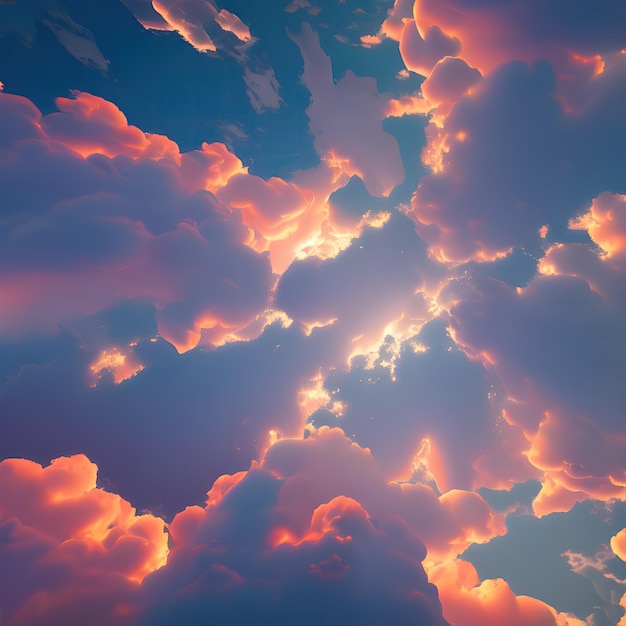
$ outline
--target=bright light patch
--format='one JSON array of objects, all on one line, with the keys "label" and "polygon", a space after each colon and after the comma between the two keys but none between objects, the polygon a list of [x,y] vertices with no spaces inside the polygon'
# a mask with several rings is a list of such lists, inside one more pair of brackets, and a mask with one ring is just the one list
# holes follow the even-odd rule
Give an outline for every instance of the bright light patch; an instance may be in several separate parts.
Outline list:
[{"label": "bright light patch", "polygon": [[120,349],[115,347],[109,350],[103,350],[97,360],[90,366],[90,370],[95,377],[90,386],[95,387],[106,371],[112,375],[114,384],[119,384],[124,381],[129,379],[144,369],[142,364],[132,357],[123,353]]},{"label": "bright light patch", "polygon": [[320,368],[316,377],[311,380],[311,386],[305,388],[299,391],[298,397],[301,414],[305,419],[319,409],[323,408],[331,401],[331,397],[324,385],[324,377]]},{"label": "bright light patch", "polygon": [[584,67],[589,67],[592,71],[592,77],[596,77],[603,73],[605,69],[605,63],[602,57],[598,54],[588,57],[576,54],[571,55],[572,60]]},{"label": "bright light patch", "polygon": [[295,253],[295,260],[302,260],[310,257],[314,257],[324,260],[334,258],[352,245],[353,239],[357,239],[365,228],[381,228],[389,221],[391,214],[386,211],[373,213],[369,211],[362,217],[355,230],[339,230],[328,221],[323,222],[318,233],[303,244]]},{"label": "bright light patch", "polygon": [[365,35],[360,37],[361,44],[365,47],[370,48],[381,43],[381,38],[375,35]]},{"label": "bright light patch", "polygon": [[310,336],[313,331],[318,328],[323,328],[334,324],[339,318],[335,317],[325,321],[319,321],[308,323],[303,323],[304,329],[306,336]]},{"label": "bright light patch", "polygon": [[235,35],[239,40],[246,43],[252,41],[252,36],[248,27],[234,14],[224,9],[222,9],[215,18],[215,20],[223,30],[228,31]]}]

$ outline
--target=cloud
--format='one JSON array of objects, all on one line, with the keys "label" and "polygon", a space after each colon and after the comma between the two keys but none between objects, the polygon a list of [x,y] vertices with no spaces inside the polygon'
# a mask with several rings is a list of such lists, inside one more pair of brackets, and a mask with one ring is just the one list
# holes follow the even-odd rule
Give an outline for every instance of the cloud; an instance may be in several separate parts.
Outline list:
[{"label": "cloud", "polygon": [[459,44],[453,56],[460,56],[470,65],[479,69],[483,74],[494,70],[496,66],[517,59],[529,63],[542,59],[547,60],[555,69],[559,92],[572,106],[580,106],[585,97],[585,82],[602,71],[605,57],[623,49],[625,42],[623,28],[626,18],[623,8],[608,1],[604,2],[601,14],[589,16],[583,3],[554,2],[549,7],[538,1],[525,3],[523,7],[485,2],[476,4],[465,0],[447,0],[443,2],[415,2],[413,9],[414,23],[407,22],[401,41],[401,50],[408,68],[412,70],[414,44],[402,47],[405,38],[416,43],[425,37],[426,41],[434,29],[441,30],[440,38],[447,37],[454,38]]},{"label": "cloud", "polygon": [[610,546],[615,555],[619,557],[622,561],[626,561],[626,529],[622,529],[615,535],[611,538],[610,542]]},{"label": "cloud", "polygon": [[[267,536],[266,515],[277,480],[249,473],[250,478],[239,481],[223,498],[205,511],[188,510],[172,522],[172,533],[176,541],[167,570],[150,579],[147,590],[158,601],[140,623],[153,625],[182,620],[188,624],[205,623],[208,618],[219,621],[226,619],[241,623],[253,618],[278,624],[314,624],[323,619],[327,624],[341,624],[353,619],[365,624],[377,624],[390,618],[397,624],[421,623],[444,626],[435,588],[429,584],[419,562],[424,553],[420,542],[406,528],[401,536],[397,526],[377,525],[358,502],[344,497],[338,497],[319,507],[311,518],[308,538],[294,545],[286,541],[273,547]],[[244,490],[255,488],[257,507],[241,500]],[[257,534],[260,529],[263,534],[251,537],[249,523],[240,523],[244,511]],[[214,538],[208,546],[201,537],[207,532]],[[188,535],[192,523],[197,536]]]},{"label": "cloud", "polygon": [[473,541],[487,541],[502,531],[502,521],[477,493],[458,490],[438,497],[432,488],[423,484],[389,482],[382,467],[370,450],[353,443],[340,428],[324,426],[316,430],[312,428],[306,440],[283,439],[269,449],[261,467],[283,481],[277,496],[275,519],[275,525],[286,530],[291,537],[305,537],[309,518],[320,504],[339,496],[347,496],[360,502],[375,519],[402,519],[425,544],[431,560],[453,557],[465,549],[471,536]]},{"label": "cloud", "polygon": [[336,256],[324,260],[314,255],[294,262],[281,278],[277,286],[274,302],[294,320],[307,325],[337,320],[336,329],[347,359],[350,353],[363,347],[367,349],[381,340],[386,326],[393,320],[408,327],[429,316],[422,292],[437,273],[426,257],[422,243],[415,233],[410,220],[395,211],[387,220],[372,227],[364,226],[362,233],[351,241],[349,246]]},{"label": "cloud", "polygon": [[224,9],[218,11],[212,2],[200,0],[141,0],[121,0],[146,29],[163,30],[172,30],[177,32],[191,45],[200,52],[216,52],[218,48],[214,40],[213,34],[216,30],[217,25],[224,32],[232,33],[241,43],[247,44],[254,41],[249,29],[236,14]]},{"label": "cloud", "polygon": [[231,32],[241,41],[245,43],[251,42],[253,38],[252,37],[249,29],[241,20],[237,15],[225,9],[221,9],[216,16],[215,20],[221,27],[225,31]]},{"label": "cloud", "polygon": [[[450,297],[457,302],[451,308],[459,341],[485,357],[502,382],[511,403],[505,408],[508,421],[520,425],[531,443],[528,458],[545,476],[544,486],[534,505],[538,514],[567,510],[576,502],[586,497],[605,499],[623,496],[623,448],[626,441],[620,418],[624,398],[620,387],[615,384],[612,373],[623,368],[622,334],[624,266],[621,260],[621,216],[624,206],[619,196],[604,194],[592,202],[590,210],[571,224],[576,228],[587,228],[599,244],[611,248],[612,252],[604,254],[579,244],[561,244],[550,247],[540,265],[540,274],[525,287],[513,289],[496,280],[474,277],[452,283]],[[609,210],[614,218],[608,221]]]},{"label": "cloud", "polygon": [[458,38],[448,36],[436,25],[429,28],[424,37],[421,36],[413,20],[407,20],[404,25],[400,39],[400,51],[406,67],[410,70],[421,74],[425,76],[429,76],[434,67],[443,59],[447,57],[455,57],[461,46]]},{"label": "cloud", "polygon": [[107,73],[110,61],[106,59],[99,47],[92,33],[73,19],[63,6],[48,0],[35,0],[26,4],[9,2],[0,7],[3,20],[0,31],[16,33],[28,47],[37,37],[37,25],[42,25],[48,28],[63,48],[78,61],[103,73]]},{"label": "cloud", "polygon": [[378,93],[375,79],[358,77],[349,69],[339,81],[334,82],[330,58],[322,51],[317,33],[305,22],[300,33],[291,37],[299,47],[304,60],[303,83],[311,93],[311,103],[306,112],[310,119],[309,130],[313,134],[315,149],[322,158],[338,165],[348,176],[357,175],[362,178],[368,191],[374,196],[387,196],[404,178],[404,169],[397,143],[394,137],[383,130],[381,122],[386,116],[387,99]]},{"label": "cloud", "polygon": [[[392,616],[394,623],[442,624],[437,598],[420,565],[427,552],[418,537],[425,531],[430,554],[444,554],[462,544],[464,532],[476,536],[489,514],[471,530],[471,508],[480,508],[480,496],[460,493],[438,499],[430,488],[420,485],[392,485],[383,481],[369,452],[351,443],[338,428],[314,430],[306,440],[283,439],[270,448],[264,461],[245,472],[220,478],[209,492],[206,508],[190,507],[175,517],[170,526],[174,544],[167,567],[146,580],[146,591],[157,600],[142,623],[157,624],[178,619],[193,623],[227,614],[242,622],[252,609],[259,618],[270,614],[277,623],[292,621],[299,612],[299,598],[316,598],[320,601],[307,606],[307,615],[297,619],[299,623],[314,623],[319,617],[314,607],[319,604],[330,624],[357,617],[364,623],[377,623]],[[489,536],[495,529],[482,528]]]},{"label": "cloud", "polygon": [[[625,444],[623,405],[626,218],[623,109],[626,69],[623,8],[602,1],[593,16],[577,1],[495,3],[490,0],[405,0],[383,3],[286,2],[274,12],[246,3],[219,5],[199,0],[123,0],[147,34],[118,2],[93,14],[75,3],[53,10],[44,0],[17,6],[3,1],[5,58],[18,47],[18,62],[4,66],[6,86],[35,100],[0,92],[0,292],[0,460],[0,567],[8,581],[0,602],[8,626],[49,623],[144,624],[247,622],[553,626],[624,623],[623,569],[622,550]],[[481,548],[491,555],[493,569],[466,562]],[[161,513],[171,524],[167,542],[162,520],[132,508]],[[513,501],[523,489],[533,492],[522,505]],[[531,478],[535,488],[514,486]]]},{"label": "cloud", "polygon": [[[420,333],[401,342],[388,337],[370,361],[365,357],[353,357],[349,370],[331,372],[324,383],[329,399],[326,415],[321,413],[311,416],[315,423],[337,423],[361,445],[368,447],[388,479],[407,480],[415,474],[432,481],[445,493],[455,489],[475,489],[481,486],[504,489],[514,481],[523,481],[537,474],[526,459],[528,444],[519,428],[508,423],[501,414],[503,403],[499,381],[478,362],[471,360],[450,337],[442,320],[436,320],[423,327]],[[340,405],[339,412],[332,408]]]},{"label": "cloud", "polygon": [[432,104],[439,105],[446,103],[454,103],[480,81],[482,77],[479,71],[469,66],[464,60],[452,57],[445,57],[438,62],[422,85],[422,91],[424,95]]},{"label": "cloud", "polygon": [[272,69],[268,68],[259,72],[254,72],[248,68],[245,68],[244,81],[246,85],[249,99],[253,107],[257,113],[261,113],[268,109],[274,110],[278,109],[283,101],[279,94],[280,86]]},{"label": "cloud", "polygon": [[535,249],[541,246],[537,232],[546,224],[562,236],[568,220],[577,215],[592,198],[605,191],[624,193],[623,185],[617,176],[621,156],[614,133],[618,125],[618,105],[624,85],[624,38],[618,26],[626,17],[620,7],[607,6],[605,14],[593,18],[588,25],[580,19],[582,8],[578,5],[560,9],[531,2],[519,7],[449,0],[443,3],[423,2],[397,2],[381,30],[398,41],[405,66],[426,76],[421,92],[432,107],[422,159],[433,172],[421,180],[412,202],[419,233],[429,243],[432,256],[441,260],[456,262],[493,260],[509,253],[514,247]]},{"label": "cloud", "polygon": [[[0,394],[1,428],[7,434],[0,443],[0,456],[26,456],[41,462],[81,450],[98,464],[101,478],[138,506],[171,516],[187,505],[202,501],[208,485],[222,474],[247,469],[252,460],[261,458],[270,441],[270,430],[292,437],[302,436],[307,414],[301,409],[299,393],[317,375],[320,365],[333,358],[332,337],[307,336],[294,325],[284,329],[279,321],[267,327],[257,339],[229,343],[217,349],[195,349],[180,355],[168,342],[151,334],[156,325],[154,308],[147,301],[130,301],[67,325],[66,335],[54,355],[41,362],[24,352]],[[103,353],[124,355],[124,366],[141,365],[142,370],[121,381],[122,366],[100,370],[97,380],[92,369],[102,360]]]},{"label": "cloud", "polygon": [[613,123],[617,121],[617,94],[623,87],[623,59],[616,59],[610,76],[601,75],[593,79],[596,97],[580,114],[567,113],[555,94],[553,71],[545,62],[537,62],[531,68],[517,61],[500,67],[486,77],[472,93],[459,99],[444,118],[430,124],[427,130],[428,144],[423,154],[424,160],[434,171],[421,180],[412,201],[418,231],[430,244],[431,253],[438,258],[457,262],[494,259],[507,253],[514,247],[536,250],[541,246],[540,228],[546,224],[558,234],[565,233],[568,221],[580,213],[595,196],[604,191],[622,192],[623,186],[617,175],[622,159],[617,143]]},{"label": "cloud", "polygon": [[[267,306],[271,281],[269,259],[248,248],[250,232],[241,222],[241,214],[219,203],[206,189],[219,190],[233,174],[243,172],[240,161],[220,144],[204,145],[202,150],[181,155],[175,143],[163,136],[147,134],[127,123],[125,117],[113,104],[88,94],[77,93],[75,99],[59,99],[60,112],[43,117],[26,99],[2,93],[2,105],[6,115],[15,120],[4,139],[5,155],[12,157],[2,176],[5,196],[15,209],[3,227],[2,277],[5,288],[13,294],[11,305],[3,314],[2,334],[50,329],[65,318],[106,308],[122,296],[150,298],[158,307],[159,331],[183,350],[197,344],[201,328],[227,329],[244,326]],[[39,182],[35,187],[24,183],[33,178]]]},{"label": "cloud", "polygon": [[272,68],[255,57],[249,57],[247,49],[258,40],[252,35],[248,26],[234,13],[225,9],[218,10],[213,3],[206,0],[129,0],[121,0],[145,28],[153,30],[175,31],[198,52],[218,54],[224,52],[235,59],[243,69],[243,80],[246,86],[246,92],[251,105],[257,113],[278,109],[284,101],[279,95],[280,86]]},{"label": "cloud", "polygon": [[[619,607],[620,597],[623,593],[623,566],[607,547],[610,537],[623,528],[624,503],[617,501],[601,502],[589,500],[574,506],[568,513],[555,513],[539,518],[520,511],[509,516],[506,523],[508,532],[489,543],[470,547],[462,557],[474,564],[481,578],[503,578],[517,595],[532,596],[549,604],[562,612],[577,616],[585,622],[605,626],[617,623],[624,610]],[[558,579],[559,585],[551,584]]]},{"label": "cloud", "polygon": [[157,0],[152,2],[153,7],[172,29],[177,31],[185,40],[200,52],[215,52],[217,48],[206,29],[208,24],[214,21],[218,13],[214,6],[209,2],[199,2],[192,0],[183,1],[171,0],[161,1]]},{"label": "cloud", "polygon": [[466,562],[459,560],[439,565],[429,571],[429,575],[438,588],[443,607],[444,616],[452,626],[495,626],[506,623],[512,626],[584,626],[585,622],[574,617],[563,614],[558,615],[552,607],[534,598],[523,596],[516,596],[505,581],[501,579],[489,579],[481,582],[473,566]]},{"label": "cloud", "polygon": [[[453,307],[452,312],[458,322],[457,338],[477,352],[487,354],[511,401],[506,409],[507,419],[523,428],[533,447],[529,459],[560,485],[572,491],[581,491],[595,497],[615,497],[621,493],[621,465],[619,461],[623,435],[620,422],[621,393],[611,381],[611,372],[620,367],[622,356],[614,341],[620,327],[617,314],[580,280],[567,277],[538,277],[519,293],[496,281],[472,280],[474,296]],[[490,312],[481,320],[479,310],[486,312]],[[587,365],[582,371],[579,365],[582,361]],[[550,511],[542,506],[543,514]]]},{"label": "cloud", "polygon": [[128,502],[96,487],[96,466],[83,455],[55,459],[47,468],[25,459],[6,459],[0,463],[0,519],[1,551],[0,567],[4,584],[0,593],[4,616],[11,625],[88,622],[94,624],[131,623],[139,607],[139,583],[147,575],[165,564],[168,548],[163,521],[150,515],[138,515]]},{"label": "cloud", "polygon": [[259,233],[261,241],[257,244],[262,250],[269,241],[285,239],[298,229],[299,218],[309,208],[312,198],[307,192],[302,190],[295,184],[286,182],[279,178],[273,177],[266,181],[259,177],[247,174],[238,174],[229,179],[227,184],[217,192],[217,197],[226,204],[241,211],[245,222],[253,226]]},{"label": "cloud", "polygon": [[143,158],[157,160],[167,157],[174,158],[179,157],[179,150],[176,143],[161,135],[145,133],[135,126],[130,126],[124,114],[112,103],[91,94],[75,91],[72,98],[57,98],[55,103],[60,112],[47,115],[42,121],[44,130],[51,139],[68,146],[85,157],[95,154],[103,154],[109,157],[124,155],[134,159]]}]

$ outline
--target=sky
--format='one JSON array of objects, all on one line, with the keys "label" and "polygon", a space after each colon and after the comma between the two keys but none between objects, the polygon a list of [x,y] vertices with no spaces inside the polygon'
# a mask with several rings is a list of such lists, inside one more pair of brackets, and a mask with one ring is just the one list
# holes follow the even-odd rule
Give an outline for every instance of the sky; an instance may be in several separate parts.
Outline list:
[{"label": "sky", "polygon": [[455,626],[626,626],[626,114],[626,3],[613,0],[146,0],[0,0],[0,625],[5,626],[160,626],[217,624]]}]

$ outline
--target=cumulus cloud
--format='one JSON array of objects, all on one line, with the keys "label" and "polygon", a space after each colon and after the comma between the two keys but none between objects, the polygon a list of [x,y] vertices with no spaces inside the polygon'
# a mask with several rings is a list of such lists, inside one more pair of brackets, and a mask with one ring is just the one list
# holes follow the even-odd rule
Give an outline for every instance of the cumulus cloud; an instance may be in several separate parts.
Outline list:
[{"label": "cumulus cloud", "polygon": [[312,416],[314,422],[337,423],[359,443],[369,448],[388,478],[408,480],[415,472],[423,479],[432,480],[444,494],[453,489],[475,489],[481,486],[506,488],[514,481],[523,481],[538,474],[526,460],[528,444],[520,428],[509,424],[502,415],[503,400],[499,380],[475,360],[471,360],[449,336],[441,319],[424,326],[421,333],[400,342],[389,336],[371,360],[364,356],[352,358],[350,370],[331,372],[324,383],[328,393],[327,414],[319,413]]},{"label": "cumulus cloud", "polygon": [[168,548],[163,521],[151,515],[138,515],[126,500],[96,487],[96,466],[83,455],[55,459],[47,468],[25,459],[6,459],[0,463],[0,533],[2,537],[0,569],[4,583],[0,595],[3,616],[10,625],[32,625],[56,623],[132,624],[139,608],[139,584],[147,575],[165,564]]},{"label": "cumulus cloud", "polygon": [[[544,62],[537,62],[531,68],[520,62],[513,62],[492,71],[471,94],[461,98],[438,124],[431,123],[427,130],[427,145],[422,156],[434,171],[421,180],[412,202],[418,230],[431,246],[431,253],[440,259],[454,261],[494,259],[507,253],[514,247],[536,249],[541,247],[540,229],[545,224],[559,233],[566,232],[568,221],[580,213],[595,196],[604,191],[622,192],[623,184],[617,174],[623,162],[613,124],[617,118],[614,80],[612,94],[602,76],[597,76],[597,98],[579,114],[568,113],[555,95],[553,69]],[[620,58],[618,74],[623,77],[623,63]]]},{"label": "cumulus cloud", "polygon": [[[608,1],[603,3],[601,13],[589,16],[583,3],[555,2],[548,7],[539,1],[528,2],[521,6],[497,4],[492,2],[474,3],[464,0],[447,0],[443,2],[428,0],[424,2],[415,2],[413,8],[414,23],[407,22],[405,27],[410,33],[402,33],[402,40],[409,37],[413,43],[425,38],[436,29],[441,32],[440,38],[447,37],[454,38],[458,43],[454,53],[484,73],[492,71],[498,65],[516,59],[531,63],[539,59],[547,59],[555,68],[560,93],[574,107],[584,100],[585,82],[603,70],[604,58],[623,49],[625,42],[623,32],[626,15],[622,7]],[[400,47],[409,70],[413,61],[413,46]]]},{"label": "cumulus cloud", "polygon": [[[3,334],[45,329],[72,315],[96,312],[123,297],[148,297],[159,309],[159,331],[184,350],[198,342],[201,328],[228,329],[246,324],[267,306],[271,281],[269,259],[250,250],[250,230],[242,223],[241,214],[219,203],[207,189],[217,191],[234,175],[245,171],[240,161],[220,144],[204,145],[202,150],[181,155],[175,143],[163,136],[147,134],[126,122],[126,118],[113,104],[89,94],[77,93],[75,99],[59,99],[60,112],[43,117],[26,99],[2,93],[3,114],[15,122],[6,125],[3,140],[5,158],[12,156],[2,175],[4,194],[14,211],[3,227],[3,284],[13,295],[10,306],[1,314]],[[28,293],[37,295],[37,307]],[[36,179],[34,187],[25,181]]]},{"label": "cumulus cloud", "polygon": [[293,537],[305,536],[309,518],[320,504],[342,495],[356,499],[377,519],[403,519],[426,545],[430,559],[444,559],[450,556],[454,557],[465,549],[471,536],[473,541],[486,541],[503,531],[502,518],[493,512],[483,498],[474,492],[458,490],[438,496],[432,487],[417,483],[398,483],[388,480],[383,469],[371,451],[352,442],[339,427],[312,429],[306,440],[283,439],[269,449],[261,467],[282,480],[276,502],[275,523]]},{"label": "cumulus cloud", "polygon": [[433,109],[426,132],[427,143],[421,158],[434,172],[421,181],[412,202],[419,233],[430,243],[432,255],[443,261],[492,260],[508,253],[514,247],[538,248],[540,243],[537,233],[545,224],[563,234],[568,220],[576,216],[593,197],[604,191],[624,193],[617,173],[621,168],[621,151],[617,147],[615,129],[619,127],[617,105],[624,87],[624,39],[619,27],[626,17],[622,9],[608,4],[602,17],[596,16],[588,23],[580,19],[582,6],[545,6],[532,2],[520,7],[451,0],[444,2],[396,2],[383,28],[383,33],[397,40],[406,67],[425,76],[421,91]]},{"label": "cumulus cloud", "polygon": [[622,561],[626,561],[626,529],[622,529],[622,530],[612,537],[611,536],[610,545],[612,550]]},{"label": "cumulus cloud", "polygon": [[553,608],[537,599],[526,596],[516,596],[505,581],[501,579],[489,579],[480,581],[474,567],[469,563],[460,560],[443,563],[429,571],[429,575],[438,588],[443,607],[444,616],[452,626],[495,626],[506,623],[515,626],[584,626],[585,622],[575,617],[557,613]]},{"label": "cumulus cloud", "polygon": [[[400,537],[397,528],[376,524],[359,502],[343,497],[336,498],[318,508],[311,519],[308,538],[294,544],[272,540],[272,529],[267,527],[266,519],[277,480],[253,474],[249,481],[244,479],[227,491],[221,502],[214,503],[205,511],[187,511],[174,520],[171,529],[176,542],[167,571],[150,579],[147,591],[157,597],[173,599],[158,602],[141,623],[155,625],[182,618],[187,623],[204,623],[208,618],[247,621],[251,616],[281,624],[293,623],[314,624],[322,619],[331,624],[340,624],[352,618],[369,625],[388,618],[399,624],[419,623],[444,625],[435,588],[428,583],[420,563],[424,546],[406,529]],[[241,500],[244,492],[253,487],[259,495],[256,507]],[[261,534],[251,536],[249,521],[256,521],[254,529]],[[210,544],[201,548],[207,533],[213,538]],[[247,524],[240,523],[243,512],[249,519]],[[198,560],[199,551],[200,547],[202,553],[202,565]],[[256,553],[257,559],[245,558]]]},{"label": "cumulus cloud", "polygon": [[250,104],[257,113],[278,109],[283,102],[279,94],[280,86],[273,69],[258,58],[249,56],[247,51],[257,40],[251,33],[250,28],[234,13],[226,9],[218,10],[212,1],[205,0],[121,0],[146,29],[161,31],[175,31],[191,46],[200,53],[217,54],[225,53],[236,60],[243,69],[243,79]]},{"label": "cumulus cloud", "polygon": [[[87,92],[88,73],[108,81],[105,40],[80,26],[80,14],[40,2],[0,7],[9,20],[3,31],[29,44],[39,29],[79,70],[71,97],[57,98],[55,111],[44,114],[28,99],[0,91],[0,181],[4,211],[0,223],[0,430],[0,459],[0,472],[0,566],[8,583],[0,592],[3,619],[13,626],[50,622],[137,625],[216,622],[327,623],[554,626],[624,622],[620,563],[600,542],[624,559],[623,518],[602,529],[585,522],[618,508],[626,487],[623,372],[626,245],[623,102],[626,95],[625,10],[607,0],[591,16],[579,2],[496,3],[489,0],[396,0],[385,21],[381,3],[284,2],[278,13],[196,0],[122,0],[144,28],[172,32],[159,40],[205,63],[202,84],[213,88],[210,65],[227,62],[245,100],[240,119],[226,118],[243,144],[239,156],[218,140],[227,123],[202,121],[211,139],[188,151],[129,109]],[[305,112],[319,164],[282,179],[270,172],[274,162],[245,133],[283,140],[301,119],[306,134]],[[493,510],[494,492],[531,478],[539,479],[528,511]],[[522,542],[515,530],[522,519],[588,534],[592,547],[578,545],[572,533],[547,550],[538,531]],[[509,556],[509,565],[484,576],[465,560],[476,544]],[[551,601],[559,595],[545,571],[573,584],[573,604]],[[130,502],[171,519],[169,560],[163,520],[137,513]],[[537,586],[520,592],[516,572],[534,577]],[[523,281],[510,268],[529,258]],[[597,591],[590,609],[577,595]],[[145,41],[157,39],[132,23]]]},{"label": "cumulus cloud", "polygon": [[365,226],[361,234],[350,241],[350,245],[336,256],[326,259],[313,255],[301,260],[296,260],[283,275],[277,286],[274,302],[296,321],[309,326],[334,320],[338,336],[337,340],[342,342],[346,360],[351,352],[377,344],[383,337],[385,328],[392,320],[407,328],[414,324],[419,326],[429,317],[428,308],[423,293],[437,271],[427,259],[423,245],[415,233],[410,220],[395,211],[386,217],[387,221],[372,227]]},{"label": "cumulus cloud", "polygon": [[536,513],[545,514],[555,510],[568,510],[575,502],[588,497],[607,499],[623,496],[623,448],[625,440],[620,412],[624,401],[621,387],[615,383],[612,373],[623,368],[622,328],[624,275],[612,267],[613,259],[576,244],[565,244],[550,251],[542,262],[542,273],[524,288],[512,289],[498,281],[476,277],[457,283],[453,289],[454,299],[463,294],[451,310],[456,323],[457,338],[486,359],[503,384],[510,403],[505,409],[508,420],[522,427],[531,444],[528,457],[545,475],[543,488],[535,503]]},{"label": "cumulus cloud", "polygon": [[[242,622],[253,609],[257,616],[273,615],[280,624],[299,614],[297,598],[319,597],[327,623],[338,623],[358,617],[363,623],[377,623],[392,616],[394,623],[444,624],[434,587],[429,584],[420,564],[427,552],[419,538],[425,532],[429,554],[445,554],[463,544],[463,535],[485,532],[491,537],[488,507],[474,521],[479,525],[472,527],[468,510],[487,506],[476,494],[462,493],[438,499],[432,490],[422,485],[392,485],[383,481],[369,452],[351,443],[338,428],[313,431],[306,440],[281,440],[270,448],[263,463],[245,472],[220,478],[209,492],[206,508],[190,507],[176,517],[170,525],[174,545],[167,567],[149,578],[145,586],[150,596],[161,599],[142,623],[157,624],[181,618],[193,624],[209,617],[218,618],[228,612]],[[300,623],[314,623],[321,617],[307,604],[306,615],[297,618]]]},{"label": "cumulus cloud", "polygon": [[[307,416],[300,409],[299,392],[317,374],[320,363],[333,354],[331,342],[307,336],[294,326],[284,329],[278,322],[267,328],[256,340],[230,343],[214,350],[192,350],[182,355],[161,338],[154,340],[149,331],[154,325],[154,312],[143,302],[130,302],[71,325],[61,351],[45,363],[30,360],[8,381],[0,396],[1,428],[7,435],[0,443],[0,456],[26,456],[40,462],[81,449],[100,466],[100,473],[118,492],[141,508],[147,507],[171,516],[185,506],[202,501],[208,485],[220,475],[248,468],[252,459],[260,459],[269,442],[271,429],[285,436],[301,436]],[[101,360],[103,351],[113,353],[112,344],[126,359],[124,365],[141,364],[142,370],[116,385],[114,376],[122,369],[103,369],[95,381],[93,369]],[[138,319],[133,327],[125,321],[133,315]],[[102,326],[111,330],[97,332]]]}]

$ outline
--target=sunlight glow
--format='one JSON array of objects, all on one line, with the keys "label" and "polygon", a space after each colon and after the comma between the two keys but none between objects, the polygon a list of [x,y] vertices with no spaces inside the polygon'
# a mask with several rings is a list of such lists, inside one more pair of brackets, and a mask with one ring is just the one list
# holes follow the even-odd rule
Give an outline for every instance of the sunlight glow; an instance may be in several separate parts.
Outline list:
[{"label": "sunlight glow", "polygon": [[112,374],[114,384],[119,384],[124,381],[129,379],[144,369],[142,364],[132,357],[123,353],[119,348],[115,347],[109,350],[103,350],[97,359],[91,365],[89,369],[95,377],[91,382],[90,387],[95,387],[106,371]]}]

